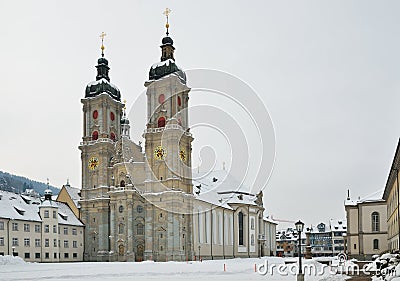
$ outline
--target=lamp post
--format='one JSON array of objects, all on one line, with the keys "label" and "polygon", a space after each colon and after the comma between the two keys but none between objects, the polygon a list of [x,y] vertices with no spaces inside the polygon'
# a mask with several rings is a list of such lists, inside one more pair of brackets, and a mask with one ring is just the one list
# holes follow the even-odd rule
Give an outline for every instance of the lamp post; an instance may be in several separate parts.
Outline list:
[{"label": "lamp post", "polygon": [[304,223],[299,220],[299,221],[295,223],[296,229],[298,233],[298,249],[299,265],[299,269],[297,277],[297,281],[304,281],[304,275],[302,272],[302,268],[301,251],[301,234],[303,230],[304,226]]},{"label": "lamp post", "polygon": [[198,250],[199,258],[198,257],[199,261],[200,263],[201,254],[200,253],[201,247],[199,244],[198,248],[199,252]]}]

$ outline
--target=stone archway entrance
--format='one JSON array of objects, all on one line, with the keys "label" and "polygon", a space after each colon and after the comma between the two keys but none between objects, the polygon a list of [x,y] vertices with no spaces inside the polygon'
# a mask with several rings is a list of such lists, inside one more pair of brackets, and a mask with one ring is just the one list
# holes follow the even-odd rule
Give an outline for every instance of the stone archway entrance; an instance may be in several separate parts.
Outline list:
[{"label": "stone archway entrance", "polygon": [[123,244],[120,244],[118,247],[118,261],[125,261],[125,248]]},{"label": "stone archway entrance", "polygon": [[135,260],[138,261],[143,261],[144,246],[142,244],[138,244],[140,245],[137,245],[137,248]]}]

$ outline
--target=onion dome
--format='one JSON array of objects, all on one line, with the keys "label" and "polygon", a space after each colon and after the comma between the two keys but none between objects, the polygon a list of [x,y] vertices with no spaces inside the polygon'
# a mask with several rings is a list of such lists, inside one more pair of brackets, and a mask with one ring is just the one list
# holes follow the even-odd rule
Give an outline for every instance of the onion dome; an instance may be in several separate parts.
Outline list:
[{"label": "onion dome", "polygon": [[85,94],[85,98],[94,97],[103,93],[106,93],[119,102],[121,100],[121,96],[120,91],[116,86],[110,83],[109,72],[110,68],[108,65],[108,60],[104,56],[104,47],[103,42],[105,34],[103,32],[101,36],[102,40],[102,44],[101,48],[102,52],[101,56],[98,60],[97,68],[97,72],[96,81],[89,83],[86,88]]},{"label": "onion dome", "polygon": [[167,8],[164,13],[166,17],[167,21],[165,26],[166,28],[166,36],[162,40],[162,44],[160,47],[162,52],[161,57],[161,62],[156,63],[151,66],[149,73],[149,80],[157,80],[163,77],[173,73],[177,74],[180,79],[186,84],[186,76],[182,69],[175,63],[174,54],[175,47],[173,45],[173,39],[169,35],[169,25],[168,20],[171,10]]},{"label": "onion dome", "polygon": [[110,84],[110,79],[108,73],[110,68],[109,68],[107,59],[103,57],[98,59],[97,72],[96,81],[92,82],[87,85],[85,94],[85,98],[94,97],[103,93],[106,93],[119,102],[121,99],[120,89],[111,83]]},{"label": "onion dome", "polygon": [[173,45],[173,41],[171,37],[167,36],[162,39],[162,44],[165,45],[171,45],[171,46]]}]

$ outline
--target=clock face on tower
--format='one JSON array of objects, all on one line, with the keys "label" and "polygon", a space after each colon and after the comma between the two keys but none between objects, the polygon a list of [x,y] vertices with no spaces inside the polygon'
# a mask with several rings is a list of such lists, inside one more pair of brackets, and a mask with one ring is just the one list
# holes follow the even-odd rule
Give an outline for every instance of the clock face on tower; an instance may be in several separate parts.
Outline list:
[{"label": "clock face on tower", "polygon": [[99,159],[95,156],[94,156],[90,158],[88,162],[88,166],[90,170],[95,170],[99,165]]},{"label": "clock face on tower", "polygon": [[164,159],[166,154],[166,150],[161,146],[157,146],[155,150],[154,151],[154,156],[156,160],[162,160]]}]

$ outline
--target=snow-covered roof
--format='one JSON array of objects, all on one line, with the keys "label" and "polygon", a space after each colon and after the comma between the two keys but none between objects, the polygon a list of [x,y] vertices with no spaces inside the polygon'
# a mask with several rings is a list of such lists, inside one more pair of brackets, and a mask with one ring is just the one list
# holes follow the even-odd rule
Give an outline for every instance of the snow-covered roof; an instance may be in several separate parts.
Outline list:
[{"label": "snow-covered roof", "polygon": [[17,194],[10,192],[0,190],[0,218],[6,218],[16,220],[36,221],[40,222],[42,220],[39,214],[39,207],[53,207],[58,208],[59,217],[58,218],[58,222],[61,224],[74,225],[79,226],[83,226],[82,222],[75,216],[70,208],[64,203],[53,201],[48,200],[42,201],[38,198]]},{"label": "snow-covered roof", "polygon": [[264,217],[263,220],[272,224],[274,224],[278,225],[278,222],[273,219],[269,217]]},{"label": "snow-covered roof", "polygon": [[69,206],[64,203],[60,202],[55,202],[58,206],[58,215],[59,213],[58,219],[58,223],[61,224],[68,225],[83,226],[83,223],[77,218],[69,207]]},{"label": "snow-covered roof", "polygon": [[[313,225],[312,224],[310,233],[315,234],[321,233],[321,234],[333,232],[347,232],[347,221],[345,220],[334,219],[330,219],[328,224],[323,222],[318,223],[316,226]],[[322,225],[323,223],[324,227],[324,228],[319,229],[318,226]]]},{"label": "snow-covered roof", "polygon": [[339,232],[347,232],[347,221],[345,220],[337,220],[331,219],[329,222],[330,228],[332,231]]},{"label": "snow-covered roof", "polygon": [[380,189],[362,198],[359,197],[357,200],[351,199],[349,196],[345,201],[345,206],[356,206],[357,204],[364,203],[373,203],[384,202],[386,201],[382,199],[382,194],[384,190],[385,189]]},{"label": "snow-covered roof", "polygon": [[[276,234],[276,240],[277,242],[284,241],[297,241],[298,239],[298,232],[293,229],[289,228],[285,231],[277,231]],[[304,236],[303,238],[305,238]]]},{"label": "snow-covered roof", "polygon": [[113,87],[117,90],[119,91],[119,88],[115,85],[110,82],[106,79],[105,78],[101,78],[101,79],[91,82],[87,85],[89,87],[95,85],[97,85],[101,83],[105,83],[108,84]]},{"label": "snow-covered roof", "polygon": [[192,177],[194,195],[196,199],[229,209],[233,209],[229,204],[244,204],[258,206],[255,202],[257,196],[248,192],[249,190],[246,186],[242,185],[230,174],[225,170],[219,170],[206,173],[194,173]]},{"label": "snow-covered roof", "polygon": [[156,68],[164,65],[169,66],[170,63],[174,63],[176,62],[172,59],[167,59],[167,60],[159,62],[154,63],[151,67],[153,69],[155,69]]},{"label": "snow-covered roof", "polygon": [[68,185],[64,185],[65,189],[71,198],[74,203],[76,207],[79,207],[80,193],[80,189],[73,187],[72,187]]},{"label": "snow-covered roof", "polygon": [[[5,191],[0,190],[0,217],[5,218],[16,220],[41,221],[41,219],[39,215],[39,211],[38,207],[41,203],[40,199],[26,196]],[[24,210],[23,212],[18,210]]]}]

